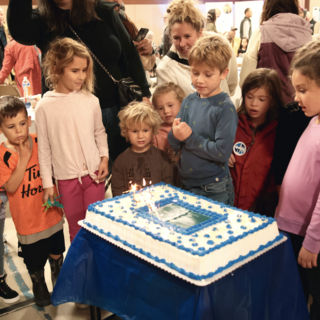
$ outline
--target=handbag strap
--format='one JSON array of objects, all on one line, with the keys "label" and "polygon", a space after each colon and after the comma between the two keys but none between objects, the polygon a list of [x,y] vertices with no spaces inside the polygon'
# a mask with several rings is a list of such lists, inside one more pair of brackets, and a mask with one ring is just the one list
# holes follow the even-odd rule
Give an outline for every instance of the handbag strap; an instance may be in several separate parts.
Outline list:
[{"label": "handbag strap", "polygon": [[89,48],[81,39],[77,33],[76,34],[75,30],[69,25],[70,30],[74,33],[78,40],[86,47],[90,54],[94,59],[108,75],[113,81],[116,84],[120,82],[114,78],[103,65],[93,53]]}]

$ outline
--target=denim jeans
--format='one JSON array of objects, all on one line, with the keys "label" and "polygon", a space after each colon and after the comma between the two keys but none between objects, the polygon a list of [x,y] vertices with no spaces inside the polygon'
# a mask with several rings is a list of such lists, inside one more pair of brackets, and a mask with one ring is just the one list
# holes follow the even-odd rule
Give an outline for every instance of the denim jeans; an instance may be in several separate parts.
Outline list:
[{"label": "denim jeans", "polygon": [[109,156],[109,173],[112,174],[112,166],[117,157],[129,147],[130,145],[125,138],[121,136],[120,131],[118,114],[119,110],[119,106],[114,106],[110,108],[102,109],[102,120],[106,130],[108,140]]},{"label": "denim jeans", "polygon": [[184,187],[184,189],[197,195],[200,195],[222,203],[226,203],[224,204],[232,206],[234,205],[234,190],[232,180],[230,173],[228,175],[219,181],[207,185],[196,187]]}]

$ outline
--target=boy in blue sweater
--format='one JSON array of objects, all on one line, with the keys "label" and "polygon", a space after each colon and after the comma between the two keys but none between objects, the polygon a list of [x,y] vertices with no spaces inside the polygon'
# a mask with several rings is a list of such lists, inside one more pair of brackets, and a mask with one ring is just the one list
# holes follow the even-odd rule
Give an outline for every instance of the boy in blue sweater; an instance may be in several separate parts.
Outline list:
[{"label": "boy in blue sweater", "polygon": [[228,94],[221,91],[220,82],[228,76],[228,64],[231,57],[231,46],[219,36],[215,36],[200,38],[190,52],[188,58],[191,69],[191,81],[197,92],[191,94],[183,100],[180,111],[173,123],[172,131],[168,135],[169,143],[175,151],[181,150],[181,156],[178,166],[179,172],[184,189],[196,194],[230,205],[234,204],[234,191],[228,165],[228,161],[232,152],[238,121],[235,108]]}]

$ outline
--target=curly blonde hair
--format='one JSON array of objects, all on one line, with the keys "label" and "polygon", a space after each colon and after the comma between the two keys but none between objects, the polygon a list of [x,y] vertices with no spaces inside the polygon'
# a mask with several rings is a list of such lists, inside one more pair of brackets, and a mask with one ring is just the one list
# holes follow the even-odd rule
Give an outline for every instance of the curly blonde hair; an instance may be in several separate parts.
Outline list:
[{"label": "curly blonde hair", "polygon": [[153,94],[152,101],[153,106],[156,110],[157,99],[162,95],[167,94],[172,92],[176,95],[176,99],[181,103],[186,96],[185,92],[183,91],[181,87],[177,85],[172,82],[168,82],[158,86],[154,92]]},{"label": "curly blonde hair", "polygon": [[126,138],[126,141],[129,141],[128,133],[128,129],[136,126],[140,126],[142,122],[148,124],[152,129],[153,136],[157,134],[162,121],[157,111],[152,108],[152,106],[147,103],[143,102],[136,102],[134,101],[121,110],[118,114],[120,121],[119,125],[121,130],[121,135]]},{"label": "curly blonde hair", "polygon": [[230,46],[228,42],[218,35],[213,35],[209,37],[204,37],[197,40],[197,41],[190,51],[188,59],[190,66],[197,64],[206,63],[210,67],[219,69],[220,73],[224,72],[227,68],[232,55]]},{"label": "curly blonde hair", "polygon": [[168,21],[169,31],[175,23],[181,23],[185,22],[190,24],[198,33],[202,29],[203,29],[205,25],[206,19],[199,9],[194,6],[201,4],[202,2],[198,0],[174,0],[169,3],[167,9],[168,17]]},{"label": "curly blonde hair", "polygon": [[45,78],[46,85],[52,90],[57,86],[59,80],[59,76],[64,73],[64,68],[71,64],[74,60],[75,55],[80,58],[87,59],[87,75],[81,89],[91,93],[95,92],[94,91],[94,85],[95,79],[93,71],[93,61],[88,51],[85,46],[78,42],[70,38],[66,38],[61,39],[57,39],[51,43],[48,51],[42,63],[43,71]]}]

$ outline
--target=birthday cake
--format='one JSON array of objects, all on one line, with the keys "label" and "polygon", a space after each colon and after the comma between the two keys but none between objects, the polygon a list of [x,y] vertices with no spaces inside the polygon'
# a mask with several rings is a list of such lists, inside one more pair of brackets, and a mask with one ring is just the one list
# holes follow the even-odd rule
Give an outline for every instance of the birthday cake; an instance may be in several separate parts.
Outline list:
[{"label": "birthday cake", "polygon": [[198,285],[205,285],[216,280],[285,240],[278,230],[276,220],[252,213],[240,210],[182,190],[172,186],[161,183],[138,192],[126,194],[89,205],[85,219],[80,224],[88,230],[124,249],[181,278]]}]

